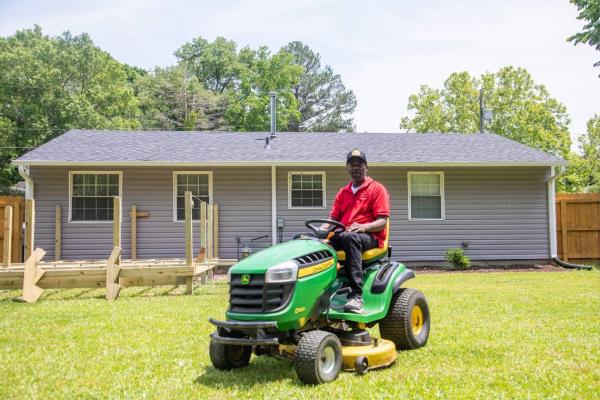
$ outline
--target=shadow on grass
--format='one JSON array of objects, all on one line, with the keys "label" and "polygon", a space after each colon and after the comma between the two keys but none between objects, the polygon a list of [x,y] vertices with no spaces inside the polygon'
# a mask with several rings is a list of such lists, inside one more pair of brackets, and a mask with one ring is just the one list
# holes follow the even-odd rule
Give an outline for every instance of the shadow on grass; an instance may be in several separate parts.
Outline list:
[{"label": "shadow on grass", "polygon": [[288,361],[267,357],[257,357],[253,356],[249,365],[243,368],[226,371],[222,371],[215,368],[211,365],[205,368],[204,373],[196,378],[194,383],[214,388],[227,388],[233,386],[242,390],[249,390],[256,386],[291,379],[294,384],[301,385],[301,383],[297,378],[292,363]]},{"label": "shadow on grass", "polygon": [[[93,299],[104,299],[106,293],[104,287],[97,287],[95,288],[67,289],[45,289],[43,294],[39,301],[43,301],[47,300],[54,301],[86,300]],[[159,286],[152,286],[123,288],[120,293],[120,298],[139,298],[188,296],[185,292],[185,286],[181,285],[163,285]],[[199,296],[204,298],[216,296],[219,297],[226,296],[226,292],[221,288],[216,285],[197,285],[194,289],[193,296]],[[22,295],[22,290],[0,290],[0,303],[17,301]]]}]

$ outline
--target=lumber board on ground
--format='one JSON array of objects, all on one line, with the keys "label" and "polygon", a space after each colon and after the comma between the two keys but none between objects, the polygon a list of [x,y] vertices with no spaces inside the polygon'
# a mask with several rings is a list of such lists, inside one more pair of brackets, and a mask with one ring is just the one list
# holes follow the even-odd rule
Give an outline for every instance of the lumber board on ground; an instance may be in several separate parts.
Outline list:
[{"label": "lumber board on ground", "polygon": [[112,252],[107,261],[106,272],[106,289],[107,287],[106,298],[109,300],[114,300],[118,297],[121,287],[119,284],[119,278],[121,270],[120,264],[120,260],[121,248],[115,246]]},{"label": "lumber board on ground", "polygon": [[36,302],[43,293],[43,289],[37,285],[38,282],[45,273],[39,269],[38,263],[45,256],[45,251],[39,248],[32,253],[32,255],[25,261],[23,283],[23,298],[26,302],[31,303]]}]

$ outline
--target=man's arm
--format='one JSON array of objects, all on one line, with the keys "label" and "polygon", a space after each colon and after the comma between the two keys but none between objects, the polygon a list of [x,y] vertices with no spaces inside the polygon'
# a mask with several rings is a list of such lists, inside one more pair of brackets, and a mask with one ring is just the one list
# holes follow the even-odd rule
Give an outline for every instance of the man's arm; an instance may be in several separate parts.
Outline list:
[{"label": "man's arm", "polygon": [[379,216],[375,221],[369,223],[363,224],[353,223],[346,231],[353,232],[376,232],[380,231],[386,227],[388,217],[383,216]]}]

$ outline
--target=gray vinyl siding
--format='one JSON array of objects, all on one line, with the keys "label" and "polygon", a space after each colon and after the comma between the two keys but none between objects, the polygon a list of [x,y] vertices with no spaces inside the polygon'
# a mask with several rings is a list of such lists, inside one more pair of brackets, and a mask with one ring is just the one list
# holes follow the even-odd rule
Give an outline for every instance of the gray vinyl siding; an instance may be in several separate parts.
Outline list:
[{"label": "gray vinyl siding", "polygon": [[[412,168],[374,167],[369,170],[369,175],[387,186],[391,200],[391,242],[394,258],[403,261],[443,261],[445,251],[452,247],[461,247],[463,242],[469,242],[464,252],[474,260],[523,260],[530,259],[541,260],[549,258],[549,239],[546,178],[550,168]],[[278,168],[277,179],[278,217],[284,219],[283,240],[289,240],[295,233],[309,231],[303,226],[303,221],[310,218],[327,218],[336,194],[350,180],[344,168],[312,169]],[[408,171],[444,171],[445,201],[445,220],[408,220],[408,190],[407,175]],[[326,171],[326,193],[327,207],[323,209],[288,209],[288,171]]]},{"label": "gray vinyl siding", "polygon": [[[443,261],[446,249],[459,246],[465,241],[469,243],[465,253],[475,260],[541,260],[549,258],[549,241],[546,178],[549,173],[549,167],[512,168],[420,168],[372,167],[368,174],[383,183],[389,189],[391,200],[391,244],[394,248],[394,258],[403,261]],[[150,211],[150,218],[138,219],[138,258],[160,258],[185,257],[183,222],[173,222],[173,171],[213,171],[213,202],[219,203],[219,249],[221,258],[237,258],[236,236],[240,236],[243,242],[260,235],[271,235],[271,167],[162,168],[90,168],[32,167],[31,172],[35,185],[36,212],[35,245],[47,250],[46,259],[54,259],[54,209],[57,204],[62,205],[62,253],[64,259],[88,259],[107,258],[112,248],[112,223],[68,223],[68,174],[70,170],[92,170],[123,171],[123,211],[122,240],[125,258],[130,258],[130,208],[134,203],[140,211]],[[343,167],[288,168],[277,167],[277,217],[284,219],[283,240],[288,240],[297,233],[307,231],[303,224],[309,218],[326,218],[338,190],[350,180]],[[407,175],[408,171],[444,171],[445,221],[408,220],[408,194]],[[326,172],[326,208],[308,210],[288,208],[288,171],[312,171]],[[271,237],[251,243],[254,249],[264,248],[271,244]],[[195,234],[195,252],[198,247],[198,234]]]},{"label": "gray vinyl siding", "polygon": [[[183,222],[173,222],[173,171],[205,171],[209,169],[163,168],[121,168],[111,167],[105,171],[123,171],[122,196],[123,201],[122,242],[124,258],[129,258],[131,254],[131,225],[130,210],[134,203],[139,211],[149,211],[151,217],[138,219],[137,258],[185,258],[185,239]],[[271,233],[271,200],[270,167],[233,168],[210,168],[213,173],[213,202],[219,204],[219,242],[220,258],[237,258],[237,245],[235,237],[240,236],[243,241],[250,238]],[[68,179],[69,171],[103,170],[99,168],[82,168],[32,167],[31,174],[35,184],[36,220],[35,245],[46,250],[46,259],[54,259],[54,231],[55,205],[62,205],[62,259],[89,259],[108,258],[112,248],[112,223],[68,222]],[[272,244],[269,238],[252,243],[254,248],[263,248]],[[199,250],[198,224],[194,223],[194,251]]]}]

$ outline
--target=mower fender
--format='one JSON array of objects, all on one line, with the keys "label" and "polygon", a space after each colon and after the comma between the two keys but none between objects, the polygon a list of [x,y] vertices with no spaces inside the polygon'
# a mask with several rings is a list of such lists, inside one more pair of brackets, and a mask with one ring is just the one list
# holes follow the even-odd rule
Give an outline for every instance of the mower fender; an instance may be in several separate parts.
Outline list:
[{"label": "mower fender", "polygon": [[396,294],[400,289],[403,283],[410,279],[414,278],[415,274],[413,270],[407,269],[401,273],[395,280],[393,284],[393,293]]}]

